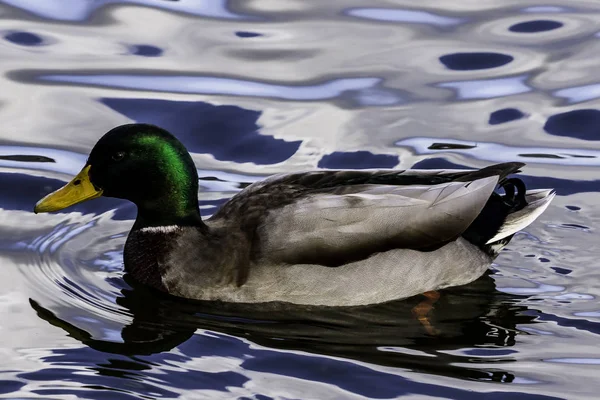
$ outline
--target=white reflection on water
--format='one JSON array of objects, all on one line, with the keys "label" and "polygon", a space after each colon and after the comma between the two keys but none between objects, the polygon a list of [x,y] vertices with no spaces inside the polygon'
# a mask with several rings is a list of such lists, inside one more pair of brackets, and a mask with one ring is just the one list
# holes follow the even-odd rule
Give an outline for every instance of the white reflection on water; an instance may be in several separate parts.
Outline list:
[{"label": "white reflection on water", "polygon": [[552,299],[557,300],[593,300],[594,296],[586,294],[576,293],[567,293],[559,295],[555,296],[552,296]]},{"label": "white reflection on water", "polygon": [[588,312],[578,312],[574,313],[575,316],[600,318],[600,311],[592,311]]},{"label": "white reflection on water", "polygon": [[247,81],[241,79],[180,75],[176,76],[154,75],[110,75],[56,75],[43,75],[39,79],[45,81],[80,84],[138,90],[145,90],[180,93],[209,94],[275,98],[289,100],[318,100],[335,98],[345,91],[367,89],[372,87],[379,83],[382,79],[370,77],[334,79],[321,84],[305,86],[279,85],[261,82]]},{"label": "white reflection on water", "polygon": [[530,283],[538,285],[534,287],[498,287],[498,289],[508,293],[515,294],[526,295],[541,294],[551,292],[559,292],[567,289],[563,286],[552,285],[544,284],[539,284],[530,281]]},{"label": "white reflection on water", "polygon": [[[455,153],[482,160],[494,162],[506,162],[506,160],[518,160],[529,163],[536,163],[566,165],[589,166],[596,166],[600,165],[600,150],[592,150],[544,147],[525,147],[511,146],[489,142],[478,142],[448,139],[425,137],[403,139],[395,143],[401,147],[408,147],[414,149],[415,153],[421,155],[447,153]],[[438,150],[428,148],[435,142],[447,144],[474,146],[473,148],[463,149],[450,149]]]},{"label": "white reflection on water", "polygon": [[529,92],[533,89],[525,84],[526,76],[518,76],[509,78],[489,79],[466,81],[448,82],[442,83],[438,85],[439,87],[457,89],[459,99],[480,99],[500,97]]},{"label": "white reflection on water", "polygon": [[551,359],[546,359],[543,361],[547,362],[556,363],[579,364],[600,365],[600,359],[596,358],[553,358]]},{"label": "white reflection on water", "polygon": [[409,23],[420,23],[432,25],[447,26],[456,25],[465,21],[464,19],[441,16],[429,12],[416,10],[395,9],[381,8],[357,8],[346,11],[347,14],[356,17],[380,21],[400,22]]},{"label": "white reflection on water", "polygon": [[355,99],[358,104],[364,106],[388,106],[402,103],[403,99],[398,95],[389,91],[383,89],[377,88],[367,89],[361,90],[356,94]]},{"label": "white reflection on water", "polygon": [[567,12],[570,10],[569,9],[565,7],[553,6],[532,6],[530,7],[525,8],[521,11],[531,13],[554,13]]},{"label": "white reflection on water", "polygon": [[119,1],[115,0],[0,0],[3,3],[25,10],[38,16],[44,18],[66,21],[81,21],[86,19],[97,9],[106,5],[114,4],[118,3],[123,4],[145,5],[173,11],[188,13],[194,15],[216,18],[236,19],[240,19],[245,17],[230,12],[226,7],[227,0],[189,0],[167,1],[129,0],[123,0]]},{"label": "white reflection on water", "polygon": [[85,155],[63,150],[35,147],[13,146],[0,146],[0,156],[21,155],[39,156],[41,154],[54,160],[54,162],[29,162],[6,160],[0,159],[0,167],[15,168],[28,168],[45,171],[50,171],[67,174],[75,175],[85,164],[87,156]]},{"label": "white reflection on water", "polygon": [[596,99],[600,97],[600,84],[591,84],[589,85],[585,85],[567,88],[558,90],[554,92],[554,96],[565,98],[571,103],[581,102]]}]

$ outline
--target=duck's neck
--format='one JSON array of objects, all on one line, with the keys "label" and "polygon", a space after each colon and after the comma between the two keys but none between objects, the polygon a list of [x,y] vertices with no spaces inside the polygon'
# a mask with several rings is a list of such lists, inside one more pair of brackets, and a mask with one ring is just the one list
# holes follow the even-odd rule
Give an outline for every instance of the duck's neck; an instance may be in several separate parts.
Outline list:
[{"label": "duck's neck", "polygon": [[208,229],[202,220],[198,212],[175,216],[168,214],[157,214],[154,212],[138,212],[137,218],[131,231],[143,230],[141,229],[150,230],[154,229],[158,230],[162,228],[167,229],[177,227],[196,227],[204,232]]},{"label": "duck's neck", "polygon": [[135,202],[138,208],[137,218],[127,240],[124,251],[124,262],[125,270],[137,280],[162,291],[168,291],[162,279],[169,266],[168,259],[174,247],[185,231],[191,229],[197,230],[201,233],[208,233],[208,227],[203,223],[199,211],[197,196],[197,191],[189,191],[189,195],[181,196],[181,192],[174,188],[162,192],[162,196]]},{"label": "duck's neck", "polygon": [[184,227],[192,226],[197,227],[202,230],[206,229],[206,225],[202,221],[199,211],[199,207],[196,193],[185,196],[177,196],[177,190],[167,193],[160,198],[136,203],[138,210],[136,221],[132,230],[138,230],[146,228],[175,227],[175,226]]},{"label": "duck's neck", "polygon": [[[159,290],[167,292],[167,288],[163,281],[163,276],[169,267],[168,262],[171,252],[186,228],[174,225],[160,226],[145,226],[138,228],[133,228],[129,234],[124,249],[124,267],[126,272],[132,276],[135,280]],[[136,225],[141,224],[138,217]]]}]

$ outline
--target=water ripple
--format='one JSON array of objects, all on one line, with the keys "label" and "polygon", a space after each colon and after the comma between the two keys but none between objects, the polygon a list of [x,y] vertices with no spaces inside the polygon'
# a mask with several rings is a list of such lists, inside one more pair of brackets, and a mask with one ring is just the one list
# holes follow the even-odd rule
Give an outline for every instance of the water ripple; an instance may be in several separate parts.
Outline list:
[{"label": "water ripple", "polygon": [[571,9],[567,7],[557,6],[532,6],[522,9],[523,12],[532,13],[558,13],[567,12],[571,11]]},{"label": "water ripple", "polygon": [[[557,2],[514,1],[390,2],[271,0],[0,0],[2,16],[0,94],[0,256],[4,279],[0,279],[0,337],[3,343],[0,396],[14,398],[209,398],[213,399],[430,397],[516,399],[596,398],[600,298],[597,232],[600,225],[599,134],[598,25],[600,6],[589,1]],[[208,217],[241,188],[273,173],[319,168],[465,168],[509,161],[527,162],[521,177],[530,188],[553,187],[559,195],[537,221],[513,237],[487,275],[467,286],[445,289],[429,316],[437,334],[426,331],[411,311],[424,300],[422,296],[381,305],[348,309],[323,309],[186,302],[157,293],[134,282],[122,269],[123,246],[136,213],[135,205],[118,199],[99,198],[56,213],[35,215],[30,211],[37,200],[77,173],[97,139],[113,126],[134,121],[156,123],[175,133],[190,150],[199,173],[201,214]]]},{"label": "water ripple", "polygon": [[345,91],[367,89],[371,88],[380,83],[381,79],[372,77],[335,79],[314,85],[281,85],[230,78],[179,75],[175,76],[155,75],[129,75],[121,74],[85,75],[71,75],[50,74],[38,76],[38,80],[43,82],[64,83],[126,89],[178,93],[209,94],[271,98],[277,99],[306,101],[336,98]]},{"label": "water ripple", "polygon": [[[0,146],[0,167],[13,168],[29,168],[44,171],[51,171],[69,175],[76,175],[86,161],[88,156],[69,151],[47,148],[16,146]],[[22,158],[18,160],[13,159],[15,155],[24,156],[38,157],[42,154],[53,162],[41,162],[35,159],[26,160]]]},{"label": "water ripple", "polygon": [[456,25],[464,22],[465,19],[442,16],[429,12],[417,10],[386,8],[357,8],[346,10],[346,14],[354,17],[378,21],[412,23],[419,23],[431,25],[446,26]]},{"label": "water ripple", "polygon": [[443,138],[443,143],[439,143],[440,138],[417,137],[404,139],[396,142],[396,146],[412,148],[416,154],[423,155],[441,153],[454,153],[490,162],[502,162],[507,160],[520,161],[533,164],[537,163],[563,165],[584,166],[600,166],[600,150],[541,147],[535,147],[529,146],[525,147],[511,146],[498,143],[478,141],[478,142]]},{"label": "water ripple", "polygon": [[586,85],[571,87],[563,89],[557,90],[554,93],[555,96],[567,99],[571,103],[576,103],[583,102],[599,98],[600,96],[600,84],[589,84]]},{"label": "water ripple", "polygon": [[439,87],[456,89],[457,93],[457,98],[461,100],[482,99],[496,98],[501,97],[524,93],[532,91],[532,88],[526,84],[527,76],[518,76],[509,78],[487,79],[469,81],[447,82],[438,84]]},{"label": "water ripple", "polygon": [[175,1],[163,0],[152,1],[148,0],[85,0],[69,1],[66,3],[62,0],[46,0],[42,1],[32,0],[1,0],[2,3],[24,10],[37,16],[42,18],[63,21],[83,21],[89,19],[92,13],[105,6],[115,4],[126,4],[137,5],[160,8],[166,10],[213,18],[232,19],[249,19],[249,17],[233,13],[227,9],[227,0],[177,0]]}]

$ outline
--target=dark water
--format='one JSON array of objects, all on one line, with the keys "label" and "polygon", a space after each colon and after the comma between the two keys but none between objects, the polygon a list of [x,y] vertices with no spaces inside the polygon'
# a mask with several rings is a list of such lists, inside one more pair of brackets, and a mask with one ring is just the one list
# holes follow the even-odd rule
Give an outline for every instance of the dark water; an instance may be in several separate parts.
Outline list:
[{"label": "dark water", "polygon": [[[151,398],[218,399],[358,399],[362,398],[527,399],[597,399],[600,386],[600,289],[597,229],[600,223],[600,4],[587,1],[458,0],[450,2],[425,1],[189,0],[0,0],[1,23],[0,134],[0,255],[3,273],[0,282],[0,398],[110,399]],[[494,162],[525,161],[524,180],[533,188],[555,187],[559,195],[544,215],[514,238],[485,277],[467,286],[444,291],[431,316],[437,335],[428,335],[410,312],[420,298],[370,307],[338,309],[244,307],[180,302],[137,286],[122,274],[122,246],[135,214],[132,204],[112,199],[99,199],[53,215],[34,215],[31,210],[38,198],[61,185],[80,169],[96,140],[110,128],[133,120],[158,124],[174,132],[192,152],[201,176],[201,211],[208,216],[245,185],[272,173],[317,168],[445,168],[482,167]]]}]

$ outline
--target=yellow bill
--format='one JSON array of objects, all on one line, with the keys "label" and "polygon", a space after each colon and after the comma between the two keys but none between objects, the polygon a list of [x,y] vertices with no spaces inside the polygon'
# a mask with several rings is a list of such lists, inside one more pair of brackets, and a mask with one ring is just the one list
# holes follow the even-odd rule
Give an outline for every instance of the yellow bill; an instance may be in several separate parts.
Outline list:
[{"label": "yellow bill", "polygon": [[37,213],[57,211],[82,202],[88,200],[96,198],[101,196],[104,191],[96,189],[90,180],[89,176],[90,164],[82,169],[80,173],[67,184],[61,188],[49,194],[43,198],[35,205],[34,212]]}]

